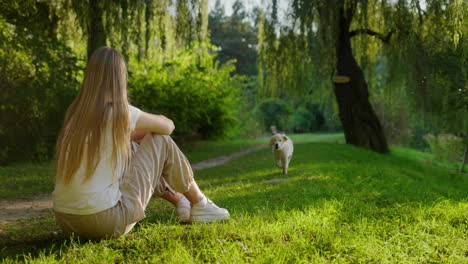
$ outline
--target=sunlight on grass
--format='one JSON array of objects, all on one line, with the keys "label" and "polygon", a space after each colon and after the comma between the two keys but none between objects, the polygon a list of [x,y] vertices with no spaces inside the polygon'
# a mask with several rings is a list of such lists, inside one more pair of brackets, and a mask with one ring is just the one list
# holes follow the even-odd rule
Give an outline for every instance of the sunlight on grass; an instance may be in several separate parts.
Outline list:
[{"label": "sunlight on grass", "polygon": [[[38,194],[53,192],[53,162],[43,162],[41,163],[21,163],[3,167],[0,166],[0,180],[2,183],[0,186],[0,199],[19,199]],[[205,160],[238,152],[252,146],[268,143],[269,137],[265,137],[257,139],[240,139],[220,141],[199,141],[181,146],[182,150],[192,164]],[[337,142],[343,139],[343,134],[339,133],[325,134],[327,133],[309,133],[305,134],[299,134],[290,136],[296,142],[316,142],[320,141]]]},{"label": "sunlight on grass", "polygon": [[[17,235],[23,233],[22,239],[8,241],[0,253],[6,257],[5,263],[16,259],[36,263],[112,263],[116,262],[135,263],[154,262],[183,263],[349,263],[468,263],[468,177],[437,167],[429,167],[418,161],[397,154],[381,155],[347,145],[297,140],[289,174],[285,176],[274,165],[271,150],[266,149],[250,154],[218,167],[201,170],[195,173],[198,182],[207,195],[220,206],[228,208],[233,218],[228,222],[196,225],[180,225],[176,222],[174,210],[168,203],[159,199],[152,201],[147,211],[147,217],[127,236],[117,239],[99,242],[70,240],[60,234],[51,236],[51,231],[33,237],[33,229],[16,228]],[[42,222],[44,230],[56,228],[50,219]]]}]

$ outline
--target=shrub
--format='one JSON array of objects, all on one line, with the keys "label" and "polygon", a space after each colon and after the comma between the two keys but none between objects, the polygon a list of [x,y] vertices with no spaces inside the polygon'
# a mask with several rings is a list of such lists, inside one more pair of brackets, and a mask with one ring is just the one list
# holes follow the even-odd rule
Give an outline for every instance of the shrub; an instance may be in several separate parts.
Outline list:
[{"label": "shrub", "polygon": [[427,142],[429,146],[434,159],[440,161],[450,161],[452,162],[459,161],[462,154],[464,150],[464,143],[463,138],[450,134],[442,134],[435,136],[431,134],[428,134],[423,137],[426,142]]},{"label": "shrub", "polygon": [[270,126],[276,126],[278,131],[283,131],[287,129],[287,121],[289,117],[292,112],[292,108],[290,104],[288,104],[285,100],[277,98],[268,98],[260,102],[255,108],[254,113],[263,125],[266,131],[270,131]]},{"label": "shrub", "polygon": [[287,123],[287,130],[298,133],[317,131],[324,129],[325,123],[325,119],[317,104],[307,103],[298,106],[289,119]]},{"label": "shrub", "polygon": [[0,164],[23,160],[47,160],[53,156],[55,141],[58,134],[67,108],[76,93],[78,86],[76,75],[79,69],[76,65],[77,61],[73,53],[62,45],[56,43],[50,47],[39,47],[24,49],[11,47],[8,43],[4,43],[0,51],[0,75],[2,79],[0,86],[2,93],[0,97]]},{"label": "shrub", "polygon": [[203,54],[200,50],[192,49],[181,53],[175,58],[163,64],[156,64],[147,66],[135,65],[129,80],[129,86],[131,102],[146,111],[153,113],[166,115],[174,121],[176,128],[174,132],[176,137],[181,138],[199,137],[213,139],[227,135],[236,124],[236,111],[241,83],[238,77],[229,75],[234,71],[233,63],[227,63],[220,67],[214,61],[214,55]]},{"label": "shrub", "polygon": [[239,78],[242,82],[242,91],[240,95],[241,99],[239,103],[236,115],[238,120],[237,124],[235,129],[233,129],[229,136],[234,137],[238,137],[243,139],[248,138],[256,138],[260,136],[264,135],[265,131],[263,124],[259,122],[258,118],[255,113],[256,99],[257,96],[256,91],[257,86],[257,81],[256,77],[248,76],[243,76]]}]

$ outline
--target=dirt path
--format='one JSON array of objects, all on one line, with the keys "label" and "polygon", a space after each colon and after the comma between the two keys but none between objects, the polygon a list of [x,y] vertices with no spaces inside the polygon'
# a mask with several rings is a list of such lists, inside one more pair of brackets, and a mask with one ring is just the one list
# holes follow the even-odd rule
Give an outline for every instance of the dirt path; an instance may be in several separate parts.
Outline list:
[{"label": "dirt path", "polygon": [[[0,225],[10,222],[52,212],[52,202],[50,194],[42,194],[29,197],[30,198],[15,200],[0,200]],[[218,166],[226,163],[234,159],[253,152],[266,148],[268,145],[258,145],[246,149],[242,151],[223,156],[210,159],[193,164],[192,165],[193,170],[198,170]]]}]

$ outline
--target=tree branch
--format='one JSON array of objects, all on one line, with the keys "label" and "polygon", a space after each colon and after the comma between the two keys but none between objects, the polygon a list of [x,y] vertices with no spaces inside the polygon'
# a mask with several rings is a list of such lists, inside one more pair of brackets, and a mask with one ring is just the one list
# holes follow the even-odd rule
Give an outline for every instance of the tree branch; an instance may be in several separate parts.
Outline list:
[{"label": "tree branch", "polygon": [[390,38],[394,31],[393,30],[389,32],[386,36],[378,32],[368,29],[358,29],[349,32],[349,37],[351,38],[357,35],[364,34],[365,34],[377,37],[385,43],[388,43],[390,39]]}]

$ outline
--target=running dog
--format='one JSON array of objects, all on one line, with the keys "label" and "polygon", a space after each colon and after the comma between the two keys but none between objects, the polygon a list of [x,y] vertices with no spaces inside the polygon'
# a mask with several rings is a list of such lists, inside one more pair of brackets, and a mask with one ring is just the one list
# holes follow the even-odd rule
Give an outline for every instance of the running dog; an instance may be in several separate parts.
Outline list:
[{"label": "running dog", "polygon": [[270,139],[269,145],[272,147],[272,152],[274,153],[274,157],[276,166],[283,169],[283,174],[287,174],[289,165],[293,154],[293,143],[291,139],[282,133],[275,133]]}]

